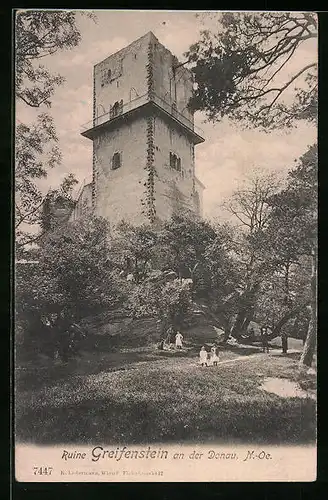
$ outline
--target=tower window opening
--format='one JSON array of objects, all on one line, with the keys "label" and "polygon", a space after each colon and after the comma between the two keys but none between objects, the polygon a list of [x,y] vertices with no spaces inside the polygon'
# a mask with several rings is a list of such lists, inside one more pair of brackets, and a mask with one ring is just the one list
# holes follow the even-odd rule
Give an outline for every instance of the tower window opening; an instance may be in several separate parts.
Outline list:
[{"label": "tower window opening", "polygon": [[170,152],[170,167],[175,170],[179,172],[181,172],[181,159],[179,156],[172,152]]},{"label": "tower window opening", "polygon": [[111,78],[112,74],[111,69],[109,69],[103,68],[101,71],[101,86],[103,86],[106,84],[110,83]]},{"label": "tower window opening", "polygon": [[122,156],[120,152],[115,152],[112,157],[112,170],[114,170],[120,168],[122,164]]}]

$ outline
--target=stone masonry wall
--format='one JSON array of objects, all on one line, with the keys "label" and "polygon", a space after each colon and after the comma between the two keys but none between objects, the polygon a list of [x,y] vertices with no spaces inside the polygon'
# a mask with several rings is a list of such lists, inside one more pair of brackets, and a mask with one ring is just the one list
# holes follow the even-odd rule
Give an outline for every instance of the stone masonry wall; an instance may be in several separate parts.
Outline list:
[{"label": "stone masonry wall", "polygon": [[[132,122],[122,122],[116,130],[103,132],[99,138],[95,140],[95,152],[97,169],[96,186],[97,195],[96,214],[106,218],[114,225],[124,219],[135,224],[145,222],[142,203],[144,196],[144,184],[147,179],[145,168],[146,156],[146,141],[147,123],[146,119],[141,117]],[[121,152],[122,166],[112,171],[111,166],[112,157],[115,152]]]},{"label": "stone masonry wall", "polygon": [[[170,217],[173,211],[178,211],[184,208],[194,210],[193,196],[194,190],[194,168],[192,152],[193,145],[191,144],[186,135],[159,117],[156,117],[154,129],[155,163],[158,176],[155,183],[156,199],[156,211],[159,218],[165,219]],[[170,165],[170,152],[177,154],[181,160],[181,172],[174,170]]]},{"label": "stone masonry wall", "polygon": [[[149,33],[127,47],[110,56],[103,61],[96,65],[94,69],[95,74],[96,111],[97,117],[109,111],[111,105],[118,101],[123,100],[123,106],[133,100],[146,94],[147,93],[146,68],[148,57],[147,53],[150,36]],[[110,77],[106,76],[110,69]]]},{"label": "stone masonry wall", "polygon": [[[193,78],[191,72],[184,67],[178,65],[180,64],[177,58],[152,35],[153,57],[153,61],[154,93],[171,106],[175,101],[177,111],[193,123],[193,114],[188,110],[187,106],[188,102],[192,95],[193,87]],[[176,70],[173,69],[174,66],[179,66]]]},{"label": "stone masonry wall", "polygon": [[[154,191],[155,195],[155,206],[157,218],[168,219],[174,211],[185,209],[195,210],[195,179],[194,146],[187,135],[171,121],[157,115],[153,121],[154,155],[154,165],[156,172]],[[180,64],[177,58],[152,35],[150,40],[152,71],[152,91],[154,95],[162,99],[169,105],[176,104],[176,110],[193,123],[193,116],[187,108],[188,101],[192,94],[193,81],[191,73],[185,68],[181,66],[174,71],[172,67]],[[178,172],[170,167],[170,152],[175,153],[181,160],[181,172]]]},{"label": "stone masonry wall", "polygon": [[[95,213],[108,219],[111,224],[116,224],[123,219],[138,225],[144,222],[153,222],[156,218],[165,219],[169,218],[173,212],[182,208],[195,209],[195,181],[194,146],[189,137],[180,127],[148,105],[144,113],[126,119],[122,117],[117,120],[116,129],[103,129],[94,140],[93,149],[93,206]],[[94,67],[94,119],[108,111],[114,103],[123,100],[123,114],[125,110],[124,105],[144,95],[151,99],[159,97],[171,106],[175,102],[177,111],[193,123],[193,115],[187,110],[187,104],[192,92],[192,78],[190,72],[183,67],[178,68],[174,74],[172,64],[178,65],[177,60],[156,38],[151,32],[109,57]],[[170,165],[170,151],[181,158],[181,172],[177,172]],[[113,153],[121,152],[122,166],[112,171],[111,165]],[[145,102],[136,101],[135,107]]]},{"label": "stone masonry wall", "polygon": [[84,214],[92,209],[92,183],[88,183],[90,184],[85,185],[82,190],[70,217],[70,221],[75,220],[83,216]]}]

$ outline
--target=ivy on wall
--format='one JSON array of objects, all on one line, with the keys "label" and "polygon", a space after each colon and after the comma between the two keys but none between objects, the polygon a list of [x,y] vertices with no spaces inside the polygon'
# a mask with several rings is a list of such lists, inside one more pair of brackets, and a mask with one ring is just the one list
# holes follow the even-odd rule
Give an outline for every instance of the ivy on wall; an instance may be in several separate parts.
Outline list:
[{"label": "ivy on wall", "polygon": [[146,66],[147,77],[148,97],[150,99],[152,99],[154,95],[154,82],[153,67],[154,59],[153,52],[152,43],[150,43],[149,42],[147,56],[148,54],[148,62]]},{"label": "ivy on wall", "polygon": [[[96,162],[95,145],[93,140],[93,145],[92,166],[92,209],[95,210],[96,206],[96,174],[97,176],[96,167],[97,169]],[[95,70],[93,70],[93,126],[95,126],[96,122],[96,95],[95,74]]]},{"label": "ivy on wall", "polygon": [[147,174],[146,179],[144,183],[145,191],[145,195],[142,201],[143,210],[143,214],[146,215],[150,222],[153,223],[156,218],[155,195],[155,182],[156,170],[154,164],[155,147],[154,144],[154,133],[153,118],[149,117],[147,120],[147,157],[145,169]]},{"label": "ivy on wall", "polygon": [[[146,179],[144,183],[145,191],[144,199],[141,201],[143,208],[142,212],[152,224],[156,218],[155,195],[155,182],[156,170],[154,164],[155,147],[154,144],[154,118],[150,116],[147,120],[147,149],[145,171],[146,169]],[[153,51],[152,44],[149,42],[148,49],[148,62],[146,66],[147,76],[148,99],[152,99],[154,94],[153,56]]]}]

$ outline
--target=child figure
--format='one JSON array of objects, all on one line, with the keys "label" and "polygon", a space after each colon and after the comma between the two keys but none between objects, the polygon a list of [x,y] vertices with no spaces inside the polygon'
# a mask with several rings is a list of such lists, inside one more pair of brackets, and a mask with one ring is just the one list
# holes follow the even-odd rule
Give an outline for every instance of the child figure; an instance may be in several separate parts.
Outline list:
[{"label": "child figure", "polygon": [[200,359],[200,363],[203,368],[204,364],[206,366],[208,366],[207,356],[207,352],[204,346],[202,346],[202,347],[199,354]]},{"label": "child figure", "polygon": [[215,344],[211,349],[210,355],[210,359],[211,363],[213,366],[217,366],[219,359],[217,347]]},{"label": "child figure", "polygon": [[178,331],[175,337],[175,344],[177,349],[182,349],[182,344],[183,338],[182,334]]}]

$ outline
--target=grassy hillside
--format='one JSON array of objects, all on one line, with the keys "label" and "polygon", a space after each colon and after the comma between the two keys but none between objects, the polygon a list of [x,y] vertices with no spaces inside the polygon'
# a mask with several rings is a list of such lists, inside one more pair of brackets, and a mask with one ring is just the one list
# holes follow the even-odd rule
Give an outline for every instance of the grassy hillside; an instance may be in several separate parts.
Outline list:
[{"label": "grassy hillside", "polygon": [[142,350],[127,350],[98,357],[73,361],[65,367],[65,372],[56,378],[54,373],[47,377],[47,370],[39,370],[39,374],[22,370],[18,375],[19,396],[16,403],[17,437],[19,441],[37,441],[41,443],[125,443],[176,441],[200,441],[217,440],[230,442],[234,440],[261,443],[300,443],[315,440],[315,401],[310,398],[283,398],[259,389],[264,377],[285,377],[292,380],[297,380],[297,355],[285,357],[261,354],[245,356],[226,351],[221,354],[221,364],[217,367],[201,368],[197,362],[197,351],[192,348],[181,353],[160,352],[150,346]]}]

